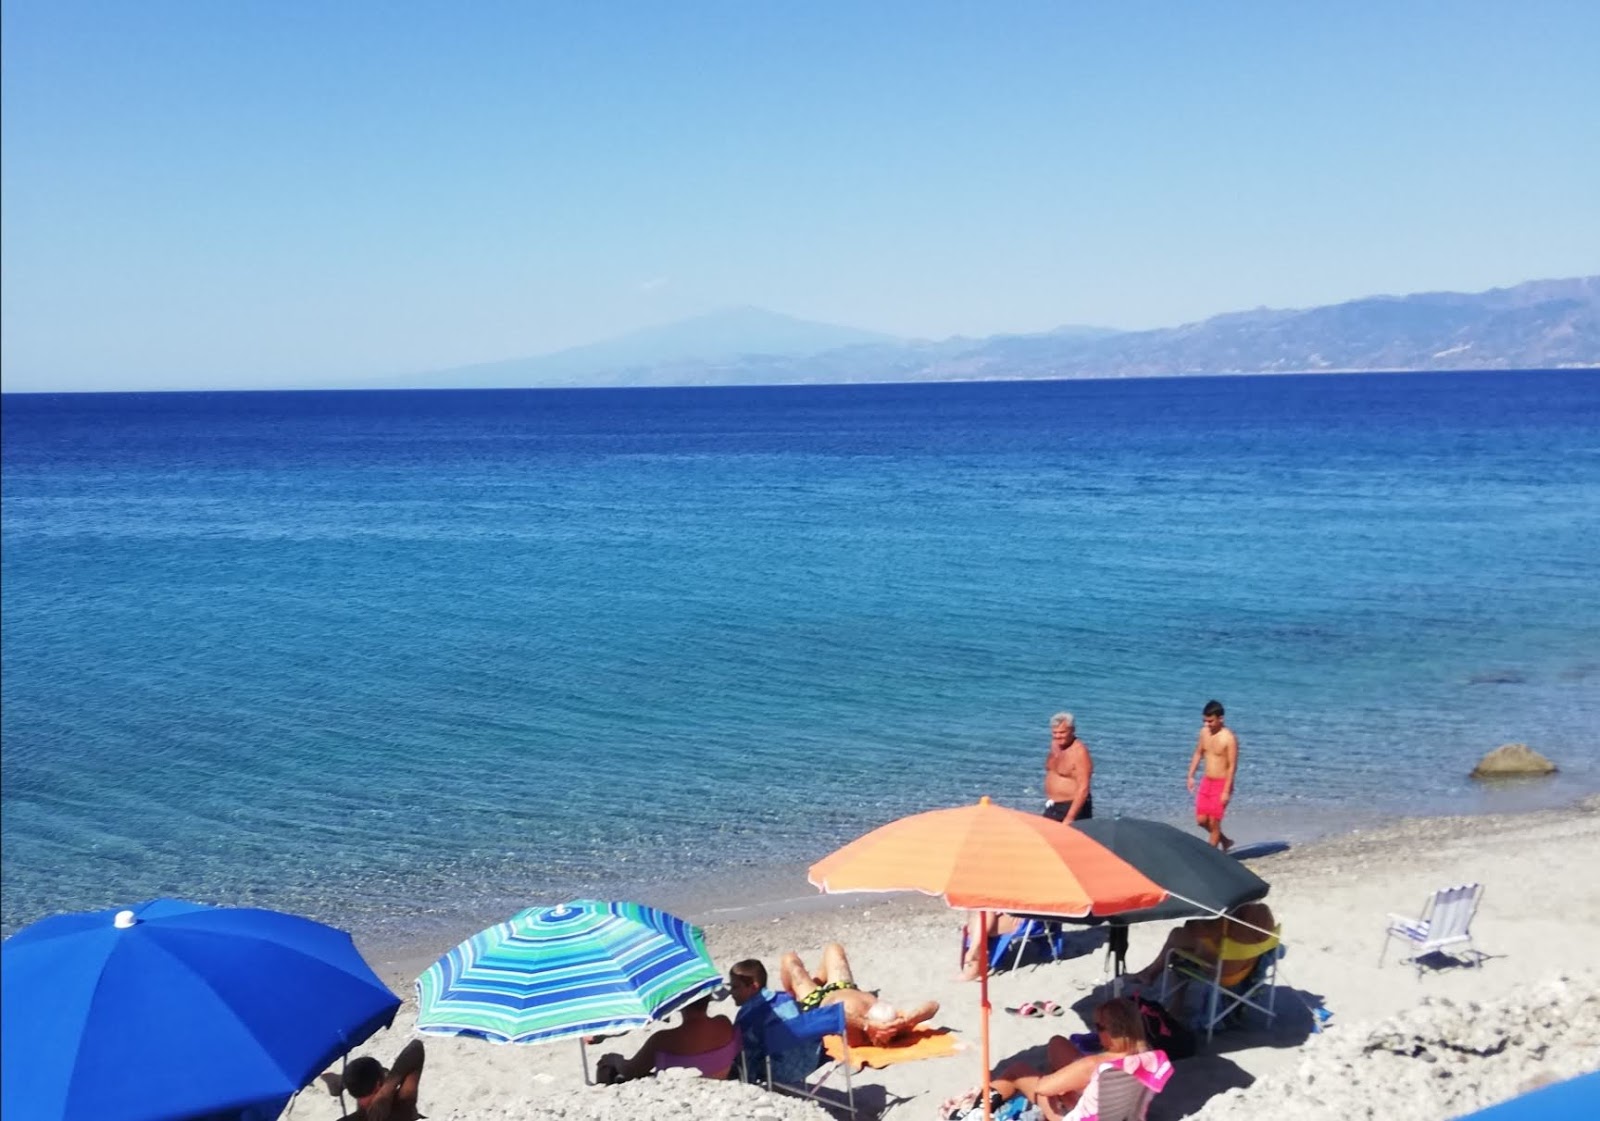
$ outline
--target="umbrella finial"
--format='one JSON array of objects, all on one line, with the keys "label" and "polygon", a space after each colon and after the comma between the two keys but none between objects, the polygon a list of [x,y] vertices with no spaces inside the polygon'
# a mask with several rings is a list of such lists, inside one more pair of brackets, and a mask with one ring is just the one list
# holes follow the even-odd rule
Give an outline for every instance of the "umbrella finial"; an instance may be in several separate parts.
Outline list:
[{"label": "umbrella finial", "polygon": [[133,927],[138,921],[134,912],[130,909],[126,909],[118,912],[114,918],[114,927],[117,929],[128,929]]},{"label": "umbrella finial", "polygon": [[983,806],[987,806],[991,804],[991,799],[989,795],[985,795],[980,797],[979,805]]}]

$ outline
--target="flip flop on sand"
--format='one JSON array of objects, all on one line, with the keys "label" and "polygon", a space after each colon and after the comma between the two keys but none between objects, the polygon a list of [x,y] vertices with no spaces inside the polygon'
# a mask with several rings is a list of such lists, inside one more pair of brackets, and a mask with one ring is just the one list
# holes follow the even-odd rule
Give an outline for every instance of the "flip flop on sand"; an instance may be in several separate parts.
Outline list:
[{"label": "flip flop on sand", "polygon": [[1066,1009],[1052,1001],[1047,1000],[1042,1002],[1039,1005],[1045,1015],[1059,1017],[1065,1015]]},{"label": "flip flop on sand", "polygon": [[1029,1001],[1019,1006],[1004,1008],[1007,1013],[1021,1017],[1030,1018],[1043,1018],[1046,1014],[1043,1004]]}]

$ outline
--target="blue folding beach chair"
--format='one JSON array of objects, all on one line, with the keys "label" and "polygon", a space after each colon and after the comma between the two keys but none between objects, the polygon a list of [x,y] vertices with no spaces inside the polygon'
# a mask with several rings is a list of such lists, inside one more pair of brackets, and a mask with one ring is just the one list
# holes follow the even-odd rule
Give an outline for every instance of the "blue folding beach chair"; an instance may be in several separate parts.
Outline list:
[{"label": "blue folding beach chair", "polygon": [[[846,1110],[853,1117],[855,1113],[849,1045],[844,1005],[835,1003],[785,1019],[773,1014],[761,1026],[761,1042],[766,1055],[765,1066],[766,1084],[769,1091],[777,1090]],[[840,1037],[843,1058],[819,1065],[804,1081],[798,1083],[777,1081],[773,1075],[773,1057],[803,1047],[813,1054],[821,1053],[822,1040],[829,1035]],[[844,1104],[823,1095],[824,1088],[833,1075],[842,1071],[845,1096]]]},{"label": "blue folding beach chair", "polygon": [[1014,946],[1015,953],[1011,963],[1012,970],[1017,967],[1030,944],[1042,942],[1050,952],[1050,961],[1059,961],[1065,954],[1066,929],[1062,924],[1041,918],[1023,918],[1015,930],[998,934],[991,941],[989,969],[993,972],[1004,963],[1006,953]]}]

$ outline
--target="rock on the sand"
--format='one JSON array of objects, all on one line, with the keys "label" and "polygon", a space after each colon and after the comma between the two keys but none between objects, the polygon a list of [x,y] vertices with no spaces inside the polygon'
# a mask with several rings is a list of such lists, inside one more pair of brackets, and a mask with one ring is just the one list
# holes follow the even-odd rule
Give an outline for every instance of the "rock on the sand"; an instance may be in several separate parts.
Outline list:
[{"label": "rock on the sand", "polygon": [[1484,756],[1470,774],[1473,779],[1552,774],[1558,770],[1557,766],[1545,757],[1522,743],[1504,744]]},{"label": "rock on the sand", "polygon": [[1591,983],[1561,980],[1509,1000],[1481,1003],[1422,998],[1420,1005],[1376,1026],[1341,1026],[1312,1037],[1298,1066],[1213,1098],[1197,1116],[1200,1121],[1257,1121],[1269,1117],[1297,1121],[1348,1121],[1352,1118],[1405,1118],[1409,1121],[1443,1121],[1595,1069],[1600,1060],[1600,992]]},{"label": "rock on the sand", "polygon": [[834,1121],[818,1104],[789,1096],[769,1093],[763,1088],[734,1081],[709,1080],[688,1069],[670,1069],[649,1077],[615,1086],[593,1086],[516,1102],[515,1098],[478,1106],[466,1106],[428,1113],[434,1121],[667,1121],[681,1117],[709,1121]]}]

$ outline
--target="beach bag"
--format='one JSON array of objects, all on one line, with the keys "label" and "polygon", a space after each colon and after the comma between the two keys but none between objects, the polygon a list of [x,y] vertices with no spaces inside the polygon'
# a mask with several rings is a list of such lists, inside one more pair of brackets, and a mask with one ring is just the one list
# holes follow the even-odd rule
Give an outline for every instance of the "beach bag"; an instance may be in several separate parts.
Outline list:
[{"label": "beach bag", "polygon": [[1194,1056],[1198,1050],[1197,1040],[1193,1031],[1176,1018],[1160,1003],[1137,995],[1135,1001],[1141,1016],[1147,1040],[1151,1047],[1164,1051],[1171,1060],[1179,1060]]}]

